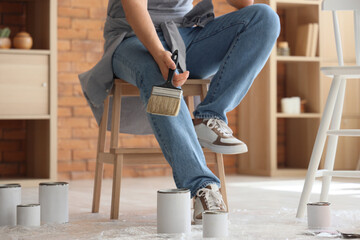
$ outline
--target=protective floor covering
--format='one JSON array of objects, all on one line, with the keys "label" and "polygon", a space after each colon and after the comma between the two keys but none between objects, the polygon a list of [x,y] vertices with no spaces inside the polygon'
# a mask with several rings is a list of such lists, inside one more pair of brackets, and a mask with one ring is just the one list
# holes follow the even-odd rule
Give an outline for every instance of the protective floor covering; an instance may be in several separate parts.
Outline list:
[{"label": "protective floor covering", "polygon": [[[106,179],[103,183],[100,214],[90,214],[91,208],[93,181],[76,181],[70,182],[69,200],[70,222],[66,224],[43,225],[35,228],[21,227],[0,227],[0,240],[35,239],[85,239],[89,240],[102,239],[202,239],[202,227],[193,225],[191,235],[166,235],[156,234],[156,193],[157,189],[174,188],[173,180],[168,177],[150,178],[123,179],[122,184],[120,210],[120,220],[109,220],[111,189],[111,181]],[[303,180],[295,179],[282,179],[251,177],[230,176],[227,180],[228,194],[230,209],[229,237],[225,239],[242,239],[247,240],[272,239],[276,240],[289,239],[327,239],[323,237],[306,235],[307,227],[306,219],[299,220],[295,218],[296,209],[302,188]],[[331,194],[329,200],[332,204],[332,229],[348,232],[360,232],[360,181],[345,182],[333,181],[331,188]],[[22,188],[22,203],[36,203],[38,199],[38,188]],[[313,195],[310,201],[317,201],[320,189],[319,182],[316,182]]]}]

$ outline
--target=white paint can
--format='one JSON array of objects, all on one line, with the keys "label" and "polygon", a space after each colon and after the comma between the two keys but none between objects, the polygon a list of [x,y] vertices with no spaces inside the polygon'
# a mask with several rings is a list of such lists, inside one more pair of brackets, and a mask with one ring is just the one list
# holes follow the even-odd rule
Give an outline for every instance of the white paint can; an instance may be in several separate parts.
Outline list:
[{"label": "white paint can", "polygon": [[40,204],[28,204],[26,205],[18,205],[17,208],[17,225],[26,226],[40,226]]},{"label": "white paint can", "polygon": [[203,238],[212,238],[227,237],[228,235],[228,212],[224,211],[217,211],[207,210],[209,211],[204,211],[202,215],[203,223]]},{"label": "white paint can", "polygon": [[21,202],[21,186],[18,184],[1,184],[0,187],[0,226],[15,226],[16,224],[16,206],[20,204]]},{"label": "white paint can", "polygon": [[39,183],[39,200],[41,211],[41,222],[45,224],[46,223],[66,223],[69,221],[68,198],[68,183],[64,182],[50,182],[46,183]]},{"label": "white paint can", "polygon": [[157,193],[157,233],[167,233],[169,234],[174,233],[191,233],[191,208],[190,189],[168,189],[166,190],[159,190]]},{"label": "white paint can", "polygon": [[308,227],[310,229],[326,229],[330,228],[331,224],[331,220],[330,203],[328,202],[317,202],[315,203],[308,203],[307,206]]}]

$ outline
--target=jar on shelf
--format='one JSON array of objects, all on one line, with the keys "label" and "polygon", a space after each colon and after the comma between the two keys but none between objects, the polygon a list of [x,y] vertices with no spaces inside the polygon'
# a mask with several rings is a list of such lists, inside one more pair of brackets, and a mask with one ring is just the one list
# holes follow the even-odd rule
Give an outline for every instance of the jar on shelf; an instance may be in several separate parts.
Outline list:
[{"label": "jar on shelf", "polygon": [[31,49],[33,44],[33,40],[29,33],[25,32],[20,32],[18,33],[17,33],[13,40],[13,44],[15,48],[22,49]]},{"label": "jar on shelf", "polygon": [[277,54],[279,56],[290,56],[290,49],[287,41],[282,41],[278,43]]}]

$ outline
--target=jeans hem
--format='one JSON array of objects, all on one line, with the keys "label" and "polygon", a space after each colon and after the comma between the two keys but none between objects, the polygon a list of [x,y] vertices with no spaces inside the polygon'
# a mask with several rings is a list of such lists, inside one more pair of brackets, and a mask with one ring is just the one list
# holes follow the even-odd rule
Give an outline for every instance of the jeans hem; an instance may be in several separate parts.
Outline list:
[{"label": "jeans hem", "polygon": [[220,116],[209,114],[197,114],[199,115],[194,115],[194,118],[197,119],[209,119],[213,118],[225,121],[226,123],[226,119],[224,119]]}]

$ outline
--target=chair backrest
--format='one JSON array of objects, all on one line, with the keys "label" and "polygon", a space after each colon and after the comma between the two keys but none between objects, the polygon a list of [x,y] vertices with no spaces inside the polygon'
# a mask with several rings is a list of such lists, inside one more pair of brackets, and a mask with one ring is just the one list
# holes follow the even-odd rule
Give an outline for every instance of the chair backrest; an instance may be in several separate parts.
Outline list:
[{"label": "chair backrest", "polygon": [[322,5],[322,10],[328,10],[332,11],[333,17],[333,21],[337,53],[339,65],[342,66],[344,65],[343,53],[342,49],[341,38],[338,20],[337,16],[336,11],[354,11],[354,28],[356,59],[356,64],[360,66],[360,8],[360,0],[323,0]]}]

